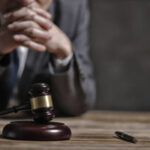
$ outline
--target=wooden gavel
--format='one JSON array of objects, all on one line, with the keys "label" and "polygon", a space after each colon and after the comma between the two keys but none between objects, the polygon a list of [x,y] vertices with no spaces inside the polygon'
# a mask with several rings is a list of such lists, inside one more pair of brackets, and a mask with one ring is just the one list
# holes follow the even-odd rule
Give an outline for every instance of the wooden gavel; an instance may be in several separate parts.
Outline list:
[{"label": "wooden gavel", "polygon": [[9,108],[5,110],[0,112],[0,116],[2,116],[6,114],[14,112],[17,113],[18,111],[27,110],[31,110],[33,115],[33,118],[36,123],[47,123],[54,118],[53,105],[51,94],[49,86],[45,83],[37,83],[32,85],[30,90],[29,91],[30,98],[30,102],[26,104]]}]

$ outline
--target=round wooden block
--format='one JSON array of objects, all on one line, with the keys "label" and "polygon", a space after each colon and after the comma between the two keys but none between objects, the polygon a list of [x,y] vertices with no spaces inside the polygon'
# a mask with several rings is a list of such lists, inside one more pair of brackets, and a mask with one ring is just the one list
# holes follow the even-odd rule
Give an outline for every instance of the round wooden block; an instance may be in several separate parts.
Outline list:
[{"label": "round wooden block", "polygon": [[3,128],[2,135],[5,138],[19,140],[28,140],[45,141],[50,141],[65,140],[69,140],[71,137],[71,132],[70,128],[65,125],[66,124],[55,122],[51,122],[47,124],[36,124],[35,122],[29,121],[18,121],[16,122],[12,122],[8,124]]}]

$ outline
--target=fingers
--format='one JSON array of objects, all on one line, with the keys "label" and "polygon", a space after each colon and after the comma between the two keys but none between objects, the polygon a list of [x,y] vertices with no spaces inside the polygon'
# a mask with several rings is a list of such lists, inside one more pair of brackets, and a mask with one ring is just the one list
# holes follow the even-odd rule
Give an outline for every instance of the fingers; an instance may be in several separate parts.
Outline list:
[{"label": "fingers", "polygon": [[51,17],[51,14],[50,14],[42,9],[41,9],[34,7],[31,9],[38,14],[48,19],[52,18]]},{"label": "fingers", "polygon": [[[15,41],[19,42],[20,43],[27,41],[30,41],[31,40],[36,42],[45,43],[49,40],[51,39],[51,37],[48,31],[43,30],[39,25],[32,21],[24,21],[22,22],[16,22],[12,24],[11,23],[8,27],[9,30],[13,31],[13,34],[17,34],[16,33],[18,34],[13,37]],[[35,43],[34,44],[35,46]]]},{"label": "fingers", "polygon": [[[32,40],[37,42],[44,43],[49,40],[51,39],[50,33],[49,35],[46,31],[40,30],[42,29],[28,28],[30,29],[26,29],[22,31],[20,31],[20,34],[18,31],[17,35],[14,36],[14,38],[17,42],[21,42],[26,41],[31,39]],[[27,39],[28,36],[30,39]]]},{"label": "fingers", "polygon": [[21,34],[17,34],[13,36],[13,39],[18,42],[22,43],[26,41],[31,41],[31,37],[30,39],[28,36]]},{"label": "fingers", "polygon": [[46,43],[45,42],[51,38],[50,34],[47,33],[49,32],[40,29],[30,28],[25,30],[24,29],[23,34],[24,34],[30,37],[36,41],[42,42]]},{"label": "fingers", "polygon": [[29,28],[27,27],[34,28],[40,28],[40,26],[34,22],[32,21],[24,21],[22,22],[15,22],[9,25],[8,24],[8,29],[14,32],[17,31],[23,30]]},{"label": "fingers", "polygon": [[49,13],[48,13],[45,11],[41,9],[37,8],[33,8],[33,10],[29,9],[24,7],[24,8],[21,9],[14,12],[5,14],[4,17],[7,22],[10,23],[20,19],[23,20],[31,20],[36,22],[42,27],[46,29],[50,29],[51,27],[51,22],[49,20],[50,16]]},{"label": "fingers", "polygon": [[50,29],[52,27],[52,23],[47,19],[44,18],[40,16],[35,15],[37,16],[32,16],[32,18],[31,19],[37,23],[42,27],[46,29]]},{"label": "fingers", "polygon": [[27,36],[22,34],[17,34],[19,35],[14,35],[13,37],[15,41],[21,45],[28,47],[30,49],[38,51],[45,51],[46,49],[46,47],[42,44],[32,41],[32,39],[31,38]]},{"label": "fingers", "polygon": [[11,18],[16,19],[20,19],[20,17],[23,17],[28,15],[32,15],[36,13],[39,15],[40,15],[48,19],[52,18],[51,17],[51,15],[47,12],[41,9],[42,8],[38,8],[34,7],[36,8],[31,8],[31,9],[27,7],[24,7],[20,9],[15,11],[4,14],[4,18],[7,19]]},{"label": "fingers", "polygon": [[12,22],[20,19],[25,17],[27,15],[28,16],[35,15],[35,13],[29,9],[28,9],[25,7],[22,8],[16,11],[5,14],[4,15],[4,19],[5,17],[6,21]]},{"label": "fingers", "polygon": [[22,43],[22,45],[29,48],[30,49],[38,51],[45,51],[46,49],[46,47],[44,45],[37,43],[33,41],[26,41]]}]

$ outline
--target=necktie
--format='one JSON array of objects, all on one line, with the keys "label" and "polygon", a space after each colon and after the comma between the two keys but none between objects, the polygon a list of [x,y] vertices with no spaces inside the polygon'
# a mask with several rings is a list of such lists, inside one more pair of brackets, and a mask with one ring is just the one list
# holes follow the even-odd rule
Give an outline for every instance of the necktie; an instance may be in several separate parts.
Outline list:
[{"label": "necktie", "polygon": [[17,53],[17,51],[15,50],[10,54],[9,55],[9,59],[8,57],[9,64],[3,74],[1,75],[0,80],[0,109],[4,109],[7,105],[8,104],[9,100],[12,96],[14,87],[16,86],[17,82],[17,75],[19,64],[19,59]]}]

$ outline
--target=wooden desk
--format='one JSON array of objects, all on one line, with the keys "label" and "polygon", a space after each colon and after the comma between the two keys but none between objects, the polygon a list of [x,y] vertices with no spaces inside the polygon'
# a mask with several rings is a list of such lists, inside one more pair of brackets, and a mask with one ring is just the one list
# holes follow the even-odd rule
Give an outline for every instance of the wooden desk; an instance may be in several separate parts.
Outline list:
[{"label": "wooden desk", "polygon": [[[71,127],[72,131],[72,139],[69,141],[61,141],[53,142],[51,141],[47,142],[25,141],[21,141],[9,140],[1,138],[0,141],[0,150],[81,150],[79,149],[86,150],[150,150],[150,113],[142,113],[120,112],[106,112],[96,111],[92,111],[87,113],[80,117],[70,118],[59,118],[54,120],[57,121],[63,122]],[[124,131],[134,136],[138,139],[138,143],[136,144],[129,143],[125,141],[122,141],[114,137],[114,133],[117,129],[118,130]],[[0,123],[0,131],[2,131],[3,126],[7,123],[11,121],[9,120],[1,120]]]}]

